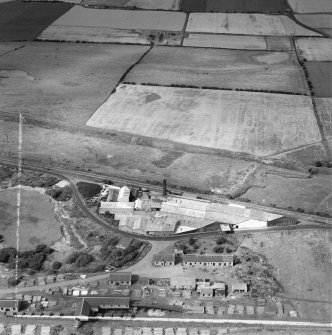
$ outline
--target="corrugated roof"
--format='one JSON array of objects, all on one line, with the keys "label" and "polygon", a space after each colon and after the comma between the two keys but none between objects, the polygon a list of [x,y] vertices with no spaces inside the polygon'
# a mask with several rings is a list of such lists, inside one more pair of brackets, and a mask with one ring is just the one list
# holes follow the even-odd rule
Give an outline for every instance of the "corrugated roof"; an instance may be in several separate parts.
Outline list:
[{"label": "corrugated roof", "polygon": [[175,260],[175,254],[157,254],[153,255],[153,262],[159,262],[163,261],[170,262],[172,261],[173,263]]},{"label": "corrugated roof", "polygon": [[188,255],[183,255],[183,262],[233,262],[234,260],[234,255],[224,255],[220,254],[204,255],[186,254]]},{"label": "corrugated roof", "polygon": [[113,208],[130,208],[128,209],[134,208],[134,203],[132,202],[105,202],[101,201],[100,204],[100,208],[104,208],[108,209]]},{"label": "corrugated roof", "polygon": [[131,272],[112,272],[111,274],[110,272],[109,279],[111,281],[131,281],[131,276],[132,276]]}]

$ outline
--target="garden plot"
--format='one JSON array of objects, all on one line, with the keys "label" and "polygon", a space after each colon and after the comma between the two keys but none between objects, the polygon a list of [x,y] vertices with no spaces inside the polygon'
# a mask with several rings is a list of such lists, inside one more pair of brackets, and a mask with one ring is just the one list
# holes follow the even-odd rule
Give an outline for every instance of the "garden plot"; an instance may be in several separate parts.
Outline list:
[{"label": "garden plot", "polygon": [[254,89],[255,90],[286,92],[307,94],[308,90],[303,72],[293,54],[285,52],[275,52],[240,50],[212,49],[198,49],[174,47],[154,47],[144,58],[138,65],[133,68],[125,78],[125,82],[139,84],[149,84],[183,86],[192,86],[200,88]]},{"label": "garden plot", "polygon": [[180,0],[129,0],[125,5],[125,7],[134,7],[142,9],[152,9],[167,10],[171,10],[175,11],[179,10],[180,6]]},{"label": "garden plot", "polygon": [[257,50],[266,50],[266,42],[264,37],[260,36],[255,36],[227,35],[205,34],[190,33],[185,36],[183,43],[184,46],[201,47],[217,48],[234,49]]},{"label": "garden plot", "polygon": [[38,36],[38,40],[76,41],[99,42],[135,43],[144,44],[150,44],[150,38],[151,32],[159,32],[158,41],[161,44],[173,44],[173,38],[179,45],[180,39],[175,36],[181,33],[185,20],[185,14],[177,12],[155,11],[118,10],[102,9],[94,9],[75,6],[69,11],[51,25]]},{"label": "garden plot", "polygon": [[1,56],[1,89],[0,108],[2,112],[14,115],[21,113],[27,118],[32,118],[47,121],[52,121],[80,126],[84,125],[86,121],[108,96],[126,70],[139,59],[148,48],[143,46],[108,45],[100,44],[52,43],[26,42],[25,47]]},{"label": "garden plot", "polygon": [[130,133],[147,137],[173,141],[191,145],[240,152],[245,152],[256,155],[269,155],[315,142],[322,141],[312,108],[311,98],[302,96],[211,90],[133,85],[120,85],[115,92],[96,112],[87,122],[88,126],[110,129],[114,131]]},{"label": "garden plot", "polygon": [[308,71],[310,79],[313,85],[315,96],[320,97],[332,97],[332,62],[306,62],[305,65]]},{"label": "garden plot", "polygon": [[69,10],[72,6],[71,4],[59,3],[61,2],[53,3],[29,2],[20,2],[16,1],[14,2],[0,3],[0,41],[15,41],[32,40],[42,31],[55,20]]},{"label": "garden plot", "polygon": [[332,4],[331,0],[288,0],[289,3],[291,7],[295,13],[322,13],[327,12],[332,13]]},{"label": "garden plot", "polygon": [[295,41],[296,46],[299,56],[309,61],[332,61],[332,39],[324,38],[297,38]]},{"label": "garden plot", "polygon": [[332,98],[318,98],[320,99],[315,99],[318,113],[320,120],[322,124],[323,131],[324,133],[327,138],[332,138]]},{"label": "garden plot", "polygon": [[228,34],[251,35],[261,35],[284,36],[293,35],[298,36],[320,36],[320,35],[310,30],[304,28],[297,24],[288,17],[280,15],[250,14],[238,14],[216,13],[192,13],[189,17],[186,32],[191,33],[211,33]]}]

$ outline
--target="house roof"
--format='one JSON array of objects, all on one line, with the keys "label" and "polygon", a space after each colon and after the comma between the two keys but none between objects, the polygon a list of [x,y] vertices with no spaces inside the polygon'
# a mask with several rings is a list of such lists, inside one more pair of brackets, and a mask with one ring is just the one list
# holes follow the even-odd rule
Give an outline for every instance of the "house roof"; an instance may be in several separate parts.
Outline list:
[{"label": "house roof", "polygon": [[100,204],[100,208],[111,209],[121,209],[125,208],[132,209],[134,208],[134,203],[132,202],[107,202],[101,201]]},{"label": "house roof", "polygon": [[93,309],[93,307],[104,306],[116,306],[120,305],[129,306],[129,301],[130,301],[129,297],[107,297],[93,296],[89,296],[85,298],[84,298],[89,304]]},{"label": "house roof", "polygon": [[163,261],[170,262],[174,262],[175,260],[175,254],[156,254],[154,255],[153,256],[153,262],[159,262]]},{"label": "house roof", "polygon": [[171,286],[196,286],[196,279],[195,277],[183,276],[181,277],[171,277]]},{"label": "house roof", "polygon": [[211,287],[214,289],[220,289],[225,290],[225,283],[214,283]]},{"label": "house roof", "polygon": [[18,306],[18,300],[8,299],[2,299],[4,300],[0,300],[0,308],[17,308]]},{"label": "house roof", "polygon": [[111,272],[109,276],[109,280],[114,281],[131,281],[132,272]]},{"label": "house roof", "polygon": [[183,262],[233,262],[234,260],[234,255],[229,255],[215,254],[205,255],[187,254],[188,255],[183,255]]},{"label": "house roof", "polygon": [[73,315],[78,316],[89,316],[90,314],[90,309],[91,309],[90,305],[86,300],[85,298],[82,298],[78,304],[76,305],[75,314]]},{"label": "house roof", "polygon": [[201,290],[201,293],[209,294],[213,294],[213,288],[211,287],[206,287],[202,286],[200,290]]},{"label": "house roof", "polygon": [[247,284],[243,283],[234,283],[236,284],[232,284],[232,290],[247,290]]}]

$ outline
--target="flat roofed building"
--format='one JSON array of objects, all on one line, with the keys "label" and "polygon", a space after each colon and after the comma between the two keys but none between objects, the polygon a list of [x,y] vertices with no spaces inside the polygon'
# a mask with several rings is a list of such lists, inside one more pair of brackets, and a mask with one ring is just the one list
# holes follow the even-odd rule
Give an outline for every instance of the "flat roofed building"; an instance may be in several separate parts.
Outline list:
[{"label": "flat roofed building", "polygon": [[183,276],[181,277],[171,277],[171,281],[170,283],[171,287],[179,289],[189,289],[194,290],[196,287],[196,281],[195,277]]},{"label": "flat roofed building", "polygon": [[232,292],[246,292],[248,291],[248,287],[247,284],[243,283],[239,283],[241,284],[232,284]]},{"label": "flat roofed building", "polygon": [[214,291],[212,287],[201,287],[200,292],[200,298],[212,298],[213,296]]},{"label": "flat roofed building", "polygon": [[160,216],[155,218],[153,221],[149,221],[147,225],[146,230],[147,235],[162,236],[170,236],[174,234],[176,227],[176,225],[177,221],[173,218],[169,218],[166,216]]},{"label": "flat roofed building", "polygon": [[182,262],[184,266],[208,267],[224,267],[233,266],[234,262],[234,255],[227,255],[214,254],[210,255],[183,255]]},{"label": "flat roofed building", "polygon": [[152,262],[154,266],[174,266],[175,264],[175,254],[157,254],[153,255],[153,260]]},{"label": "flat roofed building", "polygon": [[4,299],[0,300],[0,312],[4,313],[5,312],[18,312],[20,309],[21,305],[21,301],[12,299]]},{"label": "flat roofed building", "polygon": [[130,272],[114,272],[109,274],[109,284],[110,286],[125,285],[131,285],[132,277],[132,273]]},{"label": "flat roofed building", "polygon": [[129,202],[130,194],[130,188],[126,186],[125,186],[121,188],[120,188],[117,200],[119,202]]},{"label": "flat roofed building", "polygon": [[133,214],[134,208],[134,203],[126,202],[105,202],[101,201],[100,203],[99,214],[103,214],[107,213],[112,214]]}]

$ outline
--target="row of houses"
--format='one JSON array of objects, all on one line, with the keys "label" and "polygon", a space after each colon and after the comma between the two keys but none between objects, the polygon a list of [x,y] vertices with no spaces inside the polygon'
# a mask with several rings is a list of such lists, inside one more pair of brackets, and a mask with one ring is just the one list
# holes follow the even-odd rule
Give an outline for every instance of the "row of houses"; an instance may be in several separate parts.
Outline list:
[{"label": "row of houses", "polygon": [[[232,267],[234,264],[234,255],[212,254],[199,255],[197,254],[187,254],[182,256],[182,262],[181,260],[183,266],[194,267],[206,267],[211,268],[228,267]],[[174,253],[172,254],[155,254],[152,261],[154,266],[174,266],[176,258]]]}]

